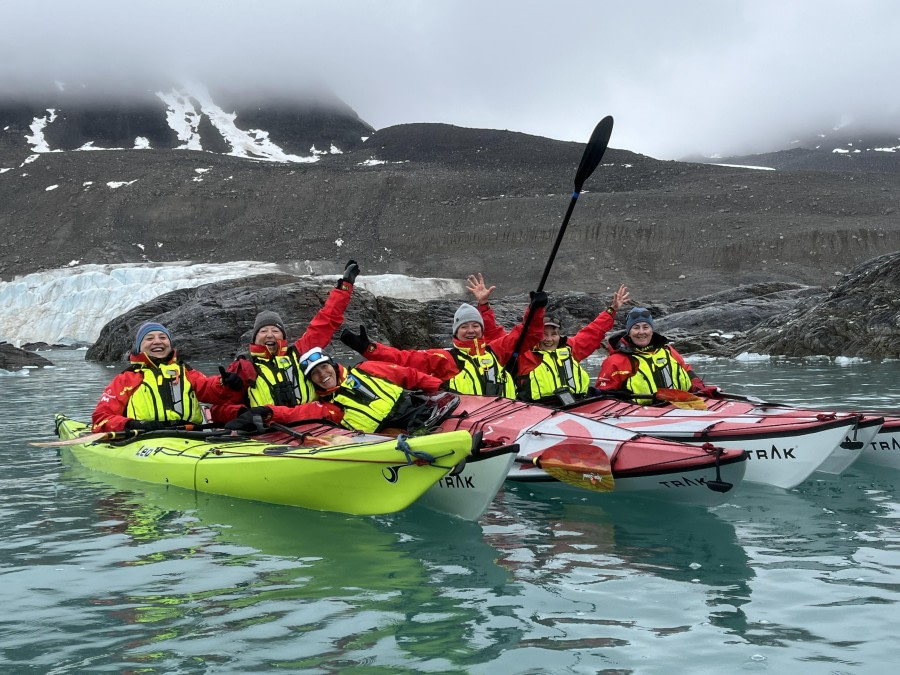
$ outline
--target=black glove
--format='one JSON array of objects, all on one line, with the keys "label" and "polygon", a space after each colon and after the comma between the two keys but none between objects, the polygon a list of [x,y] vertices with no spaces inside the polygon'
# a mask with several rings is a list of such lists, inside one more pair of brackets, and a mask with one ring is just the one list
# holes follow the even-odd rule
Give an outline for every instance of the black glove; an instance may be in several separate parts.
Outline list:
[{"label": "black glove", "polygon": [[125,428],[126,430],[147,431],[157,431],[170,428],[170,423],[152,420],[145,420],[129,419],[126,423]]},{"label": "black glove", "polygon": [[351,284],[354,284],[356,279],[360,272],[360,269],[356,261],[351,259],[347,263],[342,277],[337,284],[337,288],[341,288],[344,282]]},{"label": "black glove", "polygon": [[364,354],[367,348],[372,344],[367,335],[366,329],[364,325],[360,325],[359,330],[359,335],[355,334],[349,329],[344,329],[340,336],[341,342],[360,354]]},{"label": "black glove", "polygon": [[533,291],[529,293],[531,301],[531,306],[536,309],[543,308],[547,307],[548,301],[548,295],[543,291]]},{"label": "black glove", "polygon": [[222,384],[229,389],[236,391],[244,391],[244,383],[241,377],[236,373],[226,371],[224,367],[219,366],[219,370]]},{"label": "black glove", "polygon": [[[245,409],[234,419],[228,422],[224,425],[224,429],[230,430],[254,432],[259,431],[263,431],[262,424],[264,422],[272,416],[272,409],[266,406],[252,407],[254,408]],[[256,424],[259,419],[260,424]]]}]

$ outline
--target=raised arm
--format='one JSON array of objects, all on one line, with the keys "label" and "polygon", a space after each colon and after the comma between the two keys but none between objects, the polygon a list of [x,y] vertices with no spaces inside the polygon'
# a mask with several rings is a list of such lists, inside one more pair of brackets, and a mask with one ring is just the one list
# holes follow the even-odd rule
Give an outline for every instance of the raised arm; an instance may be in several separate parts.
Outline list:
[{"label": "raised arm", "polygon": [[350,259],[347,264],[342,278],[338,280],[336,288],[332,289],[323,307],[316,314],[303,334],[295,343],[295,347],[300,354],[304,353],[314,347],[326,347],[337,330],[343,324],[344,314],[350,302],[354,283],[359,271],[358,263]]}]

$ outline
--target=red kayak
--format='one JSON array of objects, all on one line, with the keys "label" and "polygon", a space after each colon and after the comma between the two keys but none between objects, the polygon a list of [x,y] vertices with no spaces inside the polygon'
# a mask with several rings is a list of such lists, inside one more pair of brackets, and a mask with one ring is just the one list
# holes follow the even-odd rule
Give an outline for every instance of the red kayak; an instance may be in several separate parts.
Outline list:
[{"label": "red kayak", "polygon": [[[739,450],[722,450],[709,445],[703,448],[653,438],[621,428],[604,420],[593,419],[577,414],[513,400],[461,395],[459,406],[439,426],[445,430],[466,429],[474,435],[480,432],[486,442],[519,445],[518,461],[507,476],[510,480],[564,487],[575,482],[561,482],[538,466],[541,458],[596,457],[603,455],[608,458],[614,493],[653,497],[675,502],[712,505],[724,502],[731,487],[740,483],[747,467],[746,454]],[[589,477],[585,488],[603,490],[602,486],[591,488]]]},{"label": "red kayak", "polygon": [[805,480],[834,454],[843,452],[840,445],[858,427],[859,415],[791,416],[748,411],[745,405],[732,401],[717,401],[715,409],[684,409],[668,405],[645,406],[608,398],[592,398],[568,406],[566,410],[615,425],[623,429],[673,441],[698,445],[711,444],[727,448],[739,448],[749,452],[749,461],[745,476],[745,481],[762,483],[784,488],[792,488]]}]

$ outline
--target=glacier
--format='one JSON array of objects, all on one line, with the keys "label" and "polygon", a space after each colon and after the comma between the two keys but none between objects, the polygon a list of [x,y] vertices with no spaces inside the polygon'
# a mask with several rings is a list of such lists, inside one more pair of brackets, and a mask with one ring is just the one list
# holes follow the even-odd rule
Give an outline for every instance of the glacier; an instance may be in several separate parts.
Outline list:
[{"label": "glacier", "polygon": [[[170,291],[231,279],[269,273],[286,273],[301,278],[317,278],[333,281],[340,275],[296,274],[296,266],[254,261],[208,264],[186,262],[172,263],[90,264],[80,265],[74,260],[68,267],[23,275],[6,282],[0,280],[0,339],[16,346],[33,342],[70,345],[93,343],[106,323],[120,314]],[[418,278],[395,274],[359,276],[356,286],[375,295],[403,299],[428,300],[465,294],[465,286],[462,280],[435,278]]]}]

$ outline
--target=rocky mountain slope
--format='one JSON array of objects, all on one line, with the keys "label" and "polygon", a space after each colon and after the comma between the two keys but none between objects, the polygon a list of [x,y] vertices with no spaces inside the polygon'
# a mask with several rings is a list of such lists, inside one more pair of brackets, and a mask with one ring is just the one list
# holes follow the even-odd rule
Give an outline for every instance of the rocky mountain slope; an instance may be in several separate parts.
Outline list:
[{"label": "rocky mountain slope", "polygon": [[[56,108],[51,122],[46,103],[0,101],[0,277],[71,263],[194,260],[326,261],[336,264],[355,256],[367,271],[460,278],[479,269],[509,294],[536,287],[567,206],[582,145],[504,131],[469,129],[439,124],[410,124],[374,131],[343,103],[241,102],[243,106],[184,95],[178,104],[150,98],[99,112],[82,102]],[[879,152],[881,163],[864,171],[756,170],[657,160],[617,148],[614,129],[611,149],[585,187],[548,281],[548,290],[605,293],[621,282],[628,283],[639,303],[694,298],[740,285],[775,282],[829,287],[857,263],[900,248],[900,182],[894,154]],[[36,152],[35,117],[45,120],[40,130],[48,152]],[[189,150],[175,128],[195,139],[203,150]],[[97,147],[130,149],[98,151],[79,150],[90,138]],[[290,159],[277,161],[273,145]]]}]

